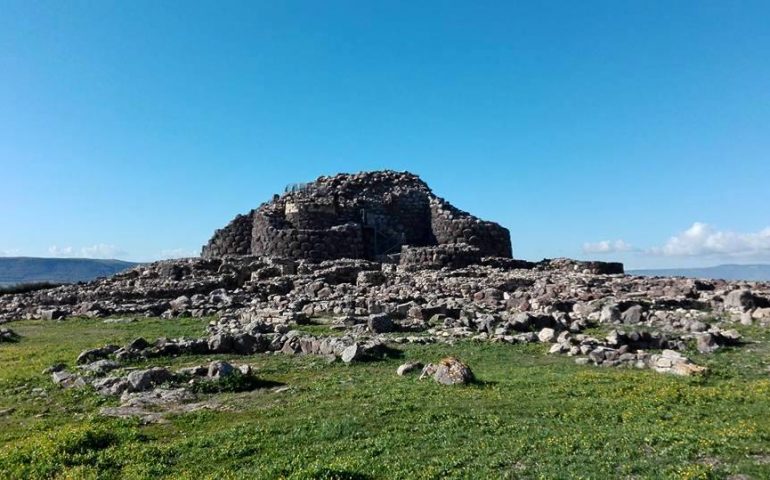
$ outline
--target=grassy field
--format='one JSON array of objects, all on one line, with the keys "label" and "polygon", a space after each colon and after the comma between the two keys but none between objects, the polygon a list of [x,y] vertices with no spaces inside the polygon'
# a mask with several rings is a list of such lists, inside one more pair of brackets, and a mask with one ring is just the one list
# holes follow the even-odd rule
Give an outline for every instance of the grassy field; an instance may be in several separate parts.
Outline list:
[{"label": "grassy field", "polygon": [[[201,336],[207,321],[145,319],[129,324],[106,324],[99,320],[25,321],[10,325],[24,337],[17,344],[0,344],[0,478],[725,478],[740,473],[754,479],[770,478],[770,338],[766,332],[744,327],[743,332],[753,342],[739,349],[694,358],[709,366],[712,373],[703,378],[678,378],[647,371],[576,366],[570,357],[544,355],[545,346],[459,343],[455,345],[411,346],[403,349],[403,357],[353,365],[327,364],[323,358],[258,355],[252,357],[191,357],[157,359],[151,365],[199,365],[213,358],[249,362],[263,379],[284,384],[288,388],[217,395],[227,411],[201,411],[172,417],[168,423],[144,426],[129,420],[106,419],[97,414],[100,406],[117,404],[88,390],[61,391],[42,370],[57,361],[72,365],[80,350],[111,342],[120,344],[139,336]],[[416,377],[397,377],[394,369],[405,360],[435,361],[449,353],[460,357],[472,367],[480,382],[471,386],[446,387]]]}]

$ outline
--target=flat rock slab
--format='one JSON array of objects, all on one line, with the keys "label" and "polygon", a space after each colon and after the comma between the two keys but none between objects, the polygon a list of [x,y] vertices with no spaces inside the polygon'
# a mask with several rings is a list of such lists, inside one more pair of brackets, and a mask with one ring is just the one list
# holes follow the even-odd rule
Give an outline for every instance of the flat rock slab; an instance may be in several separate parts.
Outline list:
[{"label": "flat rock slab", "polygon": [[214,401],[194,402],[196,399],[195,395],[183,388],[175,389],[156,389],[151,391],[125,394],[121,397],[121,405],[117,407],[104,407],[100,409],[100,415],[119,418],[137,418],[144,423],[159,423],[166,422],[169,415],[186,413],[204,409],[220,409],[219,403]]}]

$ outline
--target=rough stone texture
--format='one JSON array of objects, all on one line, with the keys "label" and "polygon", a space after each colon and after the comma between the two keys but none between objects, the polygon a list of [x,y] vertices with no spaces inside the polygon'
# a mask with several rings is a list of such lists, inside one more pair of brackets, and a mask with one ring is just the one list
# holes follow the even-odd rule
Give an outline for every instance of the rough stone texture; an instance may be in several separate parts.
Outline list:
[{"label": "rough stone texture", "polygon": [[440,361],[437,365],[429,364],[424,368],[420,378],[431,377],[437,382],[444,385],[465,384],[469,383],[475,380],[474,374],[468,366],[454,357],[446,357]]},{"label": "rough stone texture", "polygon": [[398,376],[403,376],[414,371],[419,370],[423,368],[423,364],[420,362],[410,362],[402,364],[398,367],[396,372]]},{"label": "rough stone texture", "polygon": [[425,246],[455,244],[467,244],[479,250],[472,256],[477,263],[482,256],[510,258],[512,253],[508,230],[495,223],[481,220],[454,207],[443,199],[436,197],[422,180],[409,172],[377,171],[354,174],[341,174],[331,177],[320,177],[313,183],[291,186],[286,192],[245,215],[239,215],[225,227],[217,231],[202,251],[202,256],[208,258],[230,255],[264,255],[318,261],[341,258],[360,258],[371,259],[399,253],[403,246]]},{"label": "rough stone texture", "polygon": [[464,243],[457,243],[426,247],[417,247],[403,246],[401,251],[400,260],[400,267],[406,271],[414,271],[426,269],[439,269],[444,268],[457,269],[466,267],[475,264],[480,264],[482,260],[481,251],[477,248]]},{"label": "rough stone texture", "polygon": [[676,351],[668,350],[663,350],[661,354],[652,355],[650,361],[652,368],[657,371],[663,373],[669,373],[682,376],[689,376],[703,373],[707,370],[705,368],[694,364],[688,359]]},{"label": "rough stone texture", "polygon": [[367,324],[369,329],[372,333],[385,333],[390,332],[394,330],[394,326],[393,322],[388,314],[381,313],[379,314],[373,314],[369,316]]},{"label": "rough stone texture", "polygon": [[216,230],[212,238],[203,249],[202,254],[203,257],[219,257],[228,254],[243,255],[247,255],[251,252],[252,235],[254,216],[254,210],[245,215],[237,215],[228,225],[221,229]]}]

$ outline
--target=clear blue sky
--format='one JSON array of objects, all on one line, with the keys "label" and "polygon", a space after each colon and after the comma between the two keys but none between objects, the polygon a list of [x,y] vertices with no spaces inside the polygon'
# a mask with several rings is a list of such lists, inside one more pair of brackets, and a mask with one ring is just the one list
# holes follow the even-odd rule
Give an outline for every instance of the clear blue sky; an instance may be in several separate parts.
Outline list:
[{"label": "clear blue sky", "polygon": [[510,228],[516,257],[531,259],[560,256],[623,260],[631,267],[705,265],[725,261],[770,261],[770,1],[499,2],[291,1],[260,2],[58,1],[5,0],[0,11],[0,254],[39,256],[106,256],[137,260],[196,253],[215,229],[263,202],[290,182],[313,180],[317,175],[385,168],[416,172],[453,204]]}]

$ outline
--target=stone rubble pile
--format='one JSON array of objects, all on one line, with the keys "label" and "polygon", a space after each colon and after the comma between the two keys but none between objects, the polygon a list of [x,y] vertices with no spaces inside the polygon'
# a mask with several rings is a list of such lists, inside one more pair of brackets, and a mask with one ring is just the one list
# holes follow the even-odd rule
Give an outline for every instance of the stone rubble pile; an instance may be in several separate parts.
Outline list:
[{"label": "stone rubble pile", "polygon": [[[101,412],[105,416],[124,417],[137,417],[146,422],[154,422],[163,421],[166,414],[187,412],[205,408],[215,408],[216,404],[209,401],[195,403],[200,398],[191,390],[191,386],[203,382],[215,382],[237,375],[254,380],[254,373],[249,365],[235,365],[222,361],[213,361],[207,365],[179,368],[175,372],[163,367],[155,367],[138,369],[113,360],[105,359],[91,361],[94,350],[81,354],[78,363],[89,362],[78,366],[78,372],[67,371],[64,365],[55,365],[43,373],[51,373],[53,382],[63,388],[82,388],[90,385],[97,393],[106,396],[119,397],[119,407],[102,407]],[[109,347],[102,351],[113,350]]]},{"label": "stone rubble pile", "polygon": [[[193,340],[168,340],[150,345],[125,346],[106,353],[119,360],[186,353],[233,353],[245,355],[264,352],[307,353],[343,357],[342,352],[354,344],[367,352],[366,342],[451,342],[461,339],[513,343],[543,342],[553,344],[550,351],[589,359],[581,361],[604,365],[651,365],[648,353],[664,349],[682,351],[692,343],[705,354],[726,345],[737,345],[734,324],[770,324],[770,284],[761,282],[736,282],[596,273],[616,270],[612,264],[558,259],[532,263],[500,259],[457,268],[415,270],[390,263],[345,259],[316,263],[271,257],[237,256],[222,258],[171,260],[140,266],[108,279],[21,294],[0,295],[0,321],[35,319],[62,320],[72,316],[103,317],[115,316],[212,317],[208,338]],[[322,339],[292,332],[311,322],[325,324],[340,335]],[[582,332],[598,325],[619,330],[617,339],[596,339]],[[90,354],[104,359],[104,352]]]}]

